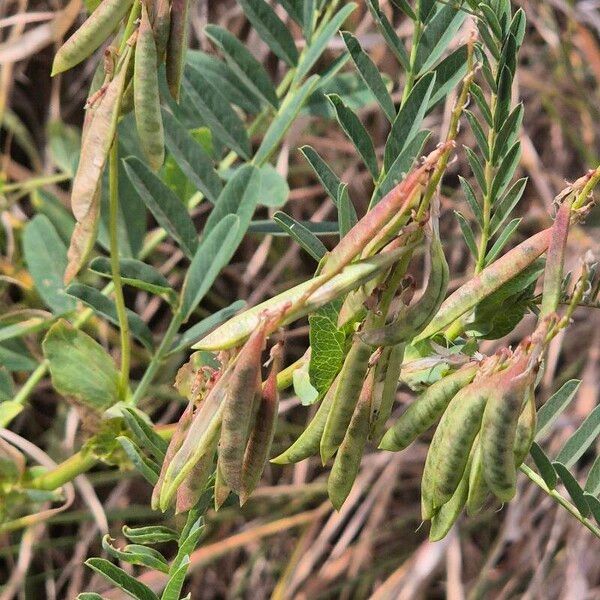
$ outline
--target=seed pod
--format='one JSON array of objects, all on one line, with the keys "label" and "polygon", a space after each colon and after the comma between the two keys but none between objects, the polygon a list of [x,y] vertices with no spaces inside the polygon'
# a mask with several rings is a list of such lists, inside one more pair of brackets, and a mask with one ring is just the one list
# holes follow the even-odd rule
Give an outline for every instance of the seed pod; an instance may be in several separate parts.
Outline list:
[{"label": "seed pod", "polygon": [[353,413],[347,430],[335,458],[328,480],[328,494],[331,501],[336,510],[340,510],[352,488],[358,472],[368,435],[369,429],[372,395],[375,370],[371,369],[362,386],[359,398]]},{"label": "seed pod", "polygon": [[469,461],[457,487],[453,495],[431,518],[431,526],[429,536],[430,541],[439,541],[445,537],[458,518],[466,502],[469,488],[469,477],[471,465]]},{"label": "seed pod", "polygon": [[427,156],[421,166],[414,170],[399,184],[392,190],[347,233],[333,251],[328,255],[323,270],[323,274],[330,275],[338,272],[356,257],[390,219],[408,210],[415,193],[426,184],[430,172],[434,169],[442,155],[454,146],[454,142],[446,142]]},{"label": "seed pod", "polygon": [[[529,390],[529,398],[518,420],[514,446],[514,459],[516,469],[520,466],[528,453],[535,436],[537,413],[532,389]],[[467,514],[474,515],[482,509],[490,492],[484,476],[480,442],[477,438],[474,444],[474,449],[471,467],[467,505]]]},{"label": "seed pod", "polygon": [[314,417],[294,443],[284,452],[270,461],[275,464],[285,464],[296,463],[315,455],[319,452],[320,443],[327,419],[333,400],[339,380],[339,375],[334,381],[325,395]]},{"label": "seed pod", "polygon": [[516,474],[514,448],[518,420],[527,396],[528,389],[531,384],[531,373],[524,371],[523,364],[520,362],[499,374],[503,377],[498,383],[499,392],[490,399],[485,409],[482,421],[481,432],[481,450],[484,476],[487,484],[491,491],[503,502],[509,501],[514,496],[516,489]]},{"label": "seed pod", "polygon": [[359,338],[355,338],[345,360],[339,375],[339,381],[327,419],[320,444],[320,451],[323,464],[327,462],[335,453],[343,440],[362,389],[364,380],[367,372],[371,349],[368,345],[364,344]]},{"label": "seed pod", "polygon": [[425,328],[440,308],[446,294],[449,278],[449,271],[436,223],[434,224],[430,247],[431,266],[426,287],[422,295],[417,302],[402,310],[394,322],[382,328],[363,332],[362,337],[365,342],[374,345],[394,345],[409,341]]},{"label": "seed pod", "polygon": [[482,416],[486,403],[493,394],[497,393],[496,389],[486,381],[484,383],[475,382],[461,389],[452,399],[442,417],[433,437],[425,465],[423,477],[433,481],[432,500],[433,508],[437,509],[450,500],[458,485],[464,472],[474,440],[480,428]]},{"label": "seed pod", "polygon": [[225,402],[219,448],[219,462],[224,482],[236,493],[240,495],[242,487],[242,472],[244,457],[244,453],[248,439],[253,413],[253,408],[256,396],[260,398],[261,390],[261,357],[266,341],[266,320],[261,325],[250,337],[241,350],[235,362],[235,366],[230,379],[227,398]]},{"label": "seed pod", "polygon": [[173,458],[179,450],[186,436],[192,421],[194,404],[190,402],[181,416],[174,434],[171,439],[164,458],[159,478],[153,490],[151,506],[153,510],[158,510],[159,504],[160,492],[163,486],[166,473],[169,466]]},{"label": "seed pod", "polygon": [[134,85],[134,94],[136,125],[142,148],[151,168],[156,171],[163,165],[165,153],[164,146],[164,135],[160,104],[157,64],[157,51],[146,5],[142,3],[141,21],[138,32],[135,56]]},{"label": "seed pod", "polygon": [[116,28],[131,8],[133,0],[104,0],[76,32],[64,43],[55,56],[52,71],[52,77],[77,65],[91,55],[109,36]]},{"label": "seed pod", "polygon": [[505,254],[482,271],[475,277],[452,293],[442,304],[438,312],[426,328],[413,340],[417,342],[426,339],[441,331],[463,315],[473,309],[476,305],[534,262],[548,247],[553,232],[552,227],[539,232],[523,242]]},{"label": "seed pod", "polygon": [[485,480],[483,472],[483,466],[481,454],[481,444],[478,436],[474,443],[469,478],[469,486],[466,506],[468,516],[476,515],[483,507],[490,492]]},{"label": "seed pod", "polygon": [[420,435],[429,429],[442,415],[455,395],[473,380],[478,368],[476,364],[468,364],[452,374],[446,376],[434,383],[420,396],[413,402],[386,433],[378,448],[391,451],[399,451],[407,447]]},{"label": "seed pod", "polygon": [[172,0],[170,16],[170,27],[169,36],[167,44],[166,75],[169,89],[174,100],[179,101],[181,81],[185,64],[185,55],[188,45],[189,15],[189,10],[190,0]]},{"label": "seed pod", "polygon": [[242,487],[240,493],[240,504],[244,504],[260,480],[269,454],[275,430],[279,401],[277,385],[277,374],[281,368],[282,358],[282,344],[278,343],[271,351],[271,356],[273,361],[270,373],[263,387],[257,411],[244,456],[242,471]]},{"label": "seed pod", "polygon": [[190,472],[177,489],[175,514],[179,514],[188,511],[196,505],[202,496],[206,488],[208,482],[214,471],[215,457],[220,431],[220,428],[215,428],[212,433],[212,438],[205,453],[193,467]]},{"label": "seed pod", "polygon": [[69,262],[65,276],[65,283],[70,282],[84,264],[94,244],[98,223],[100,198],[99,193],[101,179],[109,152],[114,139],[120,108],[120,104],[126,80],[126,76],[132,49],[128,46],[123,57],[120,69],[108,86],[104,94],[96,107],[87,129],[76,174],[74,178],[71,199],[72,211],[78,223],[71,238],[71,246],[69,250]]},{"label": "seed pod", "polygon": [[375,367],[375,383],[373,395],[371,422],[370,440],[374,443],[378,444],[381,440],[384,428],[391,414],[396,397],[396,393],[400,376],[404,354],[405,346],[402,344],[387,348],[383,351],[387,356],[387,360],[380,365],[381,359]]},{"label": "seed pod", "polygon": [[169,0],[153,0],[153,6],[152,25],[156,47],[157,58],[158,64],[162,62],[165,56],[169,37],[170,25],[170,5]]},{"label": "seed pod", "polygon": [[215,433],[220,428],[223,410],[228,390],[228,381],[236,362],[231,362],[225,369],[197,410],[188,429],[184,439],[171,459],[165,462],[167,468],[161,484],[156,486],[155,493],[159,495],[159,507],[164,511],[169,505],[179,486],[191,471],[196,463],[210,450],[211,442]]},{"label": "seed pod", "polygon": [[223,478],[222,470],[220,462],[218,458],[217,463],[215,481],[214,494],[215,510],[219,510],[231,493],[231,489],[228,487]]},{"label": "seed pod", "polygon": [[286,325],[312,312],[333,300],[344,295],[349,291],[357,288],[387,269],[413,247],[402,247],[350,265],[333,278],[321,275],[305,282],[235,316],[193,346],[193,349],[201,349],[211,351],[231,348],[243,343],[252,332],[259,326],[261,315],[265,311],[280,312],[284,315],[278,325]]}]

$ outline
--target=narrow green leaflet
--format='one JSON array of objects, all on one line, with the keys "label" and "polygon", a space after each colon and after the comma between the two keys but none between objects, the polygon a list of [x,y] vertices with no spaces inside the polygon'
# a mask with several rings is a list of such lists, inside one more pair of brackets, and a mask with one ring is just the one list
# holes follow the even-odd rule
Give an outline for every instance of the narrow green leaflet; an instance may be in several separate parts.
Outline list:
[{"label": "narrow green leaflet", "polygon": [[12,378],[10,374],[6,368],[0,365],[0,402],[5,402],[11,400],[15,392],[14,387],[14,383]]},{"label": "narrow green leaflet", "polygon": [[138,446],[126,436],[118,436],[117,439],[123,450],[135,468],[146,480],[150,485],[154,486],[158,481],[160,469],[160,466],[144,456]]},{"label": "narrow green leaflet", "polygon": [[[82,284],[74,283],[67,288],[66,293],[73,297],[78,299],[94,310],[97,315],[107,320],[117,327],[119,327],[119,319],[114,301],[104,295],[98,289]],[[129,327],[133,336],[141,342],[148,350],[152,350],[153,346],[152,335],[146,323],[133,311],[127,309],[127,316]]]},{"label": "narrow green leaflet", "polygon": [[331,94],[327,96],[335,110],[338,122],[356,149],[375,181],[380,173],[373,143],[367,131],[355,113],[345,105],[342,99],[336,94]]},{"label": "narrow green leaflet", "polygon": [[552,464],[563,483],[573,502],[583,517],[588,517],[590,514],[590,509],[585,497],[582,489],[577,481],[564,464],[554,460]]},{"label": "narrow green leaflet", "polygon": [[304,20],[303,19],[304,16],[303,11],[303,0],[278,0],[278,3],[283,6],[286,11],[290,17],[300,25],[303,25]]},{"label": "narrow green leaflet", "polygon": [[417,51],[416,62],[416,67],[419,73],[424,73],[434,66],[440,58],[464,21],[467,15],[466,11],[461,10],[451,3],[442,5],[433,18],[427,24],[420,39]]},{"label": "narrow green leaflet", "polygon": [[575,396],[581,383],[580,380],[573,379],[568,381],[556,392],[547,401],[538,411],[537,422],[536,440],[541,440],[549,433],[553,425],[558,418],[568,406]]},{"label": "narrow green leaflet", "polygon": [[586,501],[591,513],[599,526],[600,524],[600,500],[596,497],[584,491],[584,497]]},{"label": "narrow green leaflet", "polygon": [[19,340],[8,340],[6,343],[0,344],[0,364],[9,371],[33,371],[38,365],[22,342]]},{"label": "narrow green leaflet", "polygon": [[[339,226],[337,221],[322,221],[316,222],[305,220],[297,221],[316,236],[335,236],[339,230]],[[288,232],[283,230],[275,223],[271,220],[253,220],[249,226],[248,231],[253,233],[283,237],[289,236]]]},{"label": "narrow green leaflet", "polygon": [[245,15],[261,37],[273,52],[277,56],[292,67],[296,65],[298,60],[298,52],[294,40],[291,35],[286,26],[277,15],[270,5],[264,0],[237,0],[243,10]]},{"label": "narrow green leaflet", "polygon": [[62,314],[74,310],[77,303],[64,293],[63,277],[67,264],[67,250],[64,243],[47,217],[43,215],[36,215],[26,226],[23,233],[23,249],[28,268],[35,284],[36,289],[48,307],[56,314]]},{"label": "narrow green leaflet", "polygon": [[300,246],[318,262],[323,258],[327,251],[326,247],[317,237],[301,224],[290,216],[278,210],[273,216],[273,220],[283,229],[288,232],[290,236],[297,241]]},{"label": "narrow green leaflet", "polygon": [[[173,303],[177,300],[177,295],[167,280],[160,272],[150,265],[139,260],[135,259],[126,258],[119,260],[121,281],[125,284],[146,291],[153,294],[165,297],[169,303]],[[106,278],[112,279],[112,272],[109,257],[96,257],[89,266],[90,270]]]},{"label": "narrow green leaflet", "polygon": [[357,215],[353,204],[348,192],[348,186],[345,184],[340,184],[338,195],[338,218],[340,239],[346,235],[358,221]]},{"label": "narrow green leaflet", "polygon": [[74,398],[89,408],[101,411],[116,403],[119,399],[119,377],[112,359],[96,341],[85,333],[75,329],[67,321],[61,320],[50,329],[42,344],[44,355],[48,362],[53,385],[60,394]]},{"label": "narrow green leaflet", "polygon": [[193,138],[179,121],[167,111],[163,110],[162,117],[165,128],[165,142],[169,151],[181,169],[192,183],[212,202],[216,200],[222,188],[221,182],[214,168],[211,158],[197,141]]},{"label": "narrow green leaflet", "polygon": [[243,158],[248,159],[251,152],[250,144],[244,124],[229,103],[228,99],[205,77],[201,71],[187,66],[183,83],[183,88],[202,121],[208,125],[214,135]]},{"label": "narrow green leaflet", "polygon": [[497,172],[493,180],[491,188],[491,192],[492,202],[503,194],[510,181],[519,162],[521,153],[520,142],[516,141],[503,159]]},{"label": "narrow green leaflet", "polygon": [[410,58],[404,44],[389,21],[385,14],[380,8],[379,0],[366,0],[373,19],[382,35],[385,39],[387,44],[404,70],[408,71],[410,68]]},{"label": "narrow green leaflet", "polygon": [[184,253],[189,257],[193,256],[198,245],[196,229],[183,203],[142,161],[135,157],[130,157],[124,160],[126,171],[132,183],[145,204],[157,221],[173,238],[179,245]]},{"label": "narrow green leaflet", "polygon": [[486,255],[484,266],[490,265],[500,253],[504,247],[518,228],[522,219],[521,218],[517,218],[510,221],[506,226],[496,241]]},{"label": "narrow green leaflet", "polygon": [[288,96],[280,108],[277,116],[271,123],[264,136],[260,146],[257,151],[253,160],[254,164],[261,165],[266,162],[272,153],[277,147],[283,138],[307,99],[314,90],[319,80],[319,76],[315,75],[307,80],[295,93]]},{"label": "narrow green leaflet", "polygon": [[530,450],[530,453],[539,472],[542,478],[550,490],[556,487],[558,480],[557,474],[554,467],[544,452],[538,444],[534,442]]},{"label": "narrow green leaflet", "polygon": [[150,420],[143,411],[132,407],[122,407],[121,412],[126,423],[138,444],[159,460],[163,460],[167,450],[168,444],[153,428]]},{"label": "narrow green leaflet", "polygon": [[463,45],[457,49],[441,61],[435,68],[434,72],[436,76],[435,83],[429,102],[429,106],[428,110],[430,110],[439,102],[446,97],[448,93],[467,73],[467,46]]},{"label": "narrow green leaflet", "polygon": [[183,284],[181,306],[179,312],[182,318],[183,322],[187,321],[200,302],[209,290],[223,267],[227,265],[237,248],[236,240],[238,239],[239,219],[236,215],[229,214],[224,217],[212,230],[208,235],[204,236],[192,261]]},{"label": "narrow green leaflet", "polygon": [[180,566],[172,573],[170,575],[169,580],[161,596],[161,600],[180,600],[180,596],[189,566],[190,560],[188,554],[182,558]]},{"label": "narrow green leaflet", "polygon": [[169,352],[170,354],[182,351],[187,349],[207,335],[211,331],[245,308],[246,308],[246,302],[242,300],[238,300],[227,307],[216,312],[193,326],[184,332],[175,342]]},{"label": "narrow green leaflet", "polygon": [[89,567],[107,579],[130,596],[136,600],[158,600],[158,596],[149,588],[122,570],[105,559],[99,558],[90,558],[84,562]]},{"label": "narrow green leaflet", "polygon": [[303,79],[309,72],[326,48],[332,36],[334,36],[347,18],[355,9],[357,5],[353,2],[350,2],[342,7],[320,31],[317,35],[313,36],[311,43],[304,53],[301,61],[297,68],[294,80],[297,82]]},{"label": "narrow green leaflet", "polygon": [[588,474],[587,480],[585,486],[585,491],[594,496],[600,495],[600,456],[597,456]]},{"label": "narrow green leaflet", "polygon": [[396,111],[392,100],[378,68],[367,54],[363,50],[357,38],[349,32],[342,32],[341,34],[345,44],[360,75],[365,83],[372,92],[390,122],[393,122],[396,115]]},{"label": "narrow green leaflet", "polygon": [[478,254],[478,249],[474,234],[470,225],[465,217],[458,211],[454,211],[455,216],[459,224],[463,237],[468,248],[474,258],[477,258]]},{"label": "narrow green leaflet", "polygon": [[310,381],[320,395],[325,393],[340,370],[344,359],[345,351],[345,334],[337,326],[339,312],[343,300],[337,300],[322,307],[317,311],[309,316],[309,334],[311,353],[309,368]]},{"label": "narrow green leaflet", "polygon": [[600,435],[600,406],[597,406],[586,418],[575,432],[564,445],[556,458],[557,461],[561,463],[567,468],[572,467]]},{"label": "narrow green leaflet", "polygon": [[482,208],[476,197],[475,192],[473,188],[469,182],[461,176],[459,176],[459,180],[466,200],[476,220],[480,227],[483,227],[484,220]]},{"label": "narrow green leaflet", "polygon": [[521,178],[514,183],[504,196],[504,197],[497,202],[497,206],[494,207],[494,212],[490,221],[490,227],[491,235],[494,235],[502,226],[510,215],[522,196],[527,183],[527,178]]},{"label": "narrow green leaflet", "polygon": [[251,163],[239,168],[223,189],[216,202],[206,222],[203,232],[204,237],[210,234],[213,230],[222,220],[227,215],[237,215],[239,219],[239,225],[237,238],[233,245],[238,246],[246,232],[259,200],[261,176],[261,171]]},{"label": "narrow green leaflet", "polygon": [[384,167],[386,171],[390,170],[392,164],[419,130],[427,110],[436,78],[435,73],[427,73],[414,87],[402,108],[398,113],[393,123],[391,132],[386,143],[384,155]]},{"label": "narrow green leaflet", "polygon": [[321,156],[310,145],[304,145],[300,150],[313,169],[317,177],[328,195],[334,203],[337,203],[338,193],[339,187],[341,182],[339,178]]},{"label": "narrow green leaflet", "polygon": [[109,556],[130,564],[142,566],[160,571],[164,573],[168,573],[169,569],[168,563],[161,553],[152,548],[137,544],[128,544],[122,549],[117,548],[112,545],[110,536],[107,533],[102,540],[102,546]]},{"label": "narrow green leaflet", "polygon": [[262,65],[239,40],[226,29],[213,25],[206,25],[205,32],[227,58],[229,66],[245,85],[266,102],[276,108],[279,104],[275,89],[268,74]]},{"label": "narrow green leaflet", "polygon": [[179,537],[176,531],[168,527],[162,526],[145,526],[132,528],[125,525],[122,529],[123,535],[133,543],[142,544],[157,544],[172,541],[176,541]]}]

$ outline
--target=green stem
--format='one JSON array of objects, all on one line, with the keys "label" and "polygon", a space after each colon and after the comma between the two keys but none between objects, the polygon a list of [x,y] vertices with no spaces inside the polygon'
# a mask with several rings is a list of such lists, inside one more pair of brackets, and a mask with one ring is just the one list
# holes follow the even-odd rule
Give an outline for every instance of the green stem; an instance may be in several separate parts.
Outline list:
[{"label": "green stem", "polygon": [[110,258],[112,277],[114,288],[114,297],[120,332],[121,349],[120,391],[122,400],[126,399],[128,393],[131,349],[129,327],[120,272],[118,233],[118,210],[119,206],[118,189],[118,145],[116,136],[110,149],[109,166],[109,223],[110,245]]},{"label": "green stem", "polygon": [[525,464],[521,464],[520,470],[534,483],[539,487],[558,504],[573,516],[599,538],[600,538],[600,528],[589,520],[583,517],[575,506],[558,492],[549,488],[541,477]]},{"label": "green stem", "polygon": [[91,453],[80,451],[70,457],[53,469],[37,477],[25,485],[29,489],[35,489],[52,491],[59,488],[79,475],[87,471],[94,466],[97,460]]},{"label": "green stem", "polygon": [[63,182],[72,178],[72,174],[68,173],[60,173],[58,174],[34,178],[21,182],[17,182],[0,186],[0,191],[3,193],[7,193],[17,191],[24,191],[29,192],[44,186]]},{"label": "green stem", "polygon": [[122,54],[129,39],[133,33],[136,26],[136,22],[139,17],[141,13],[141,0],[135,0],[130,12],[129,16],[123,35],[119,48],[119,54]]}]

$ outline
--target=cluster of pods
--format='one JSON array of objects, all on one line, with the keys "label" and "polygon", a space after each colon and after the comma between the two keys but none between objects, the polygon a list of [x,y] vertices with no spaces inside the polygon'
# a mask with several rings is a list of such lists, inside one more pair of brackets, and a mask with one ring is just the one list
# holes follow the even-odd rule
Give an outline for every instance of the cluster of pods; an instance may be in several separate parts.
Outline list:
[{"label": "cluster of pods", "polygon": [[66,282],[71,281],[85,263],[95,242],[99,218],[101,181],[115,137],[120,116],[134,110],[140,145],[151,168],[157,170],[162,166],[165,156],[163,123],[161,114],[158,73],[159,65],[164,62],[169,90],[175,99],[179,98],[187,40],[188,17],[187,12],[189,0],[148,0],[134,4],[134,0],[102,0],[87,19],[60,48],[55,57],[52,74],[57,75],[74,67],[86,59],[118,31],[115,41],[105,49],[104,61],[98,67],[91,87],[83,129],[81,158],[73,181],[72,210],[77,222],[69,250],[69,263],[65,277]]}]

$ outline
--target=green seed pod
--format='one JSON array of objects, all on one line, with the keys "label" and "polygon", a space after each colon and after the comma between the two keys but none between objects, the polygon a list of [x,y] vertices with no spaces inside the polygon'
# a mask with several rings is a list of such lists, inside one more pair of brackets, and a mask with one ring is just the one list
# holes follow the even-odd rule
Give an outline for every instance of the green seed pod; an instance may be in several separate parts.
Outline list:
[{"label": "green seed pod", "polygon": [[483,507],[490,492],[485,480],[483,472],[483,466],[481,454],[481,445],[478,437],[474,443],[469,479],[469,484],[467,502],[467,514],[470,516],[477,514]]},{"label": "green seed pod", "polygon": [[284,452],[270,461],[275,464],[285,464],[296,463],[315,455],[319,452],[320,443],[339,380],[338,376],[334,381],[325,395],[318,409],[313,418],[295,442]]},{"label": "green seed pod", "polygon": [[133,0],[104,0],[76,32],[64,43],[55,56],[52,71],[52,76],[59,74],[75,66],[90,56],[110,35],[116,28],[131,8]]},{"label": "green seed pod", "polygon": [[514,496],[516,489],[516,474],[514,450],[518,420],[527,397],[527,391],[531,383],[531,373],[525,371],[521,361],[500,374],[502,378],[498,383],[499,392],[489,399],[483,415],[481,430],[481,446],[484,477],[489,488],[502,502],[509,501]]},{"label": "green seed pod", "polygon": [[340,510],[350,492],[358,473],[369,431],[374,374],[372,369],[363,383],[359,398],[353,413],[346,433],[335,457],[334,463],[328,478],[328,494],[331,501],[336,510]]},{"label": "green seed pod", "polygon": [[344,438],[357,402],[359,398],[368,367],[369,360],[371,353],[371,348],[359,339],[355,337],[339,375],[339,381],[330,411],[328,415],[320,445],[320,451],[323,465],[334,455]]},{"label": "green seed pod", "polygon": [[515,435],[514,449],[515,465],[517,468],[522,464],[529,453],[536,434],[537,418],[534,390],[532,384],[527,391],[527,397],[526,404],[519,418]]},{"label": "green seed pod", "polygon": [[261,357],[266,341],[266,321],[250,337],[241,350],[235,362],[235,366],[230,379],[228,393],[223,412],[221,435],[219,445],[219,462],[224,481],[235,493],[240,494],[242,487],[242,472],[245,450],[252,421],[253,409],[256,397],[260,398],[261,390]]},{"label": "green seed pod", "polygon": [[380,442],[382,437],[385,426],[391,414],[396,397],[396,393],[400,376],[404,354],[405,346],[402,344],[384,349],[384,355],[387,357],[384,363],[380,360],[375,367],[375,383],[373,395],[371,422],[370,440],[376,444]]},{"label": "green seed pod", "polygon": [[433,224],[433,232],[430,247],[431,267],[426,287],[422,295],[417,302],[401,310],[395,321],[380,329],[365,331],[362,335],[363,340],[372,345],[394,345],[409,341],[424,329],[437,313],[445,297],[449,280],[449,270],[439,235],[437,224]]},{"label": "green seed pod", "polygon": [[158,63],[162,62],[165,56],[169,37],[170,25],[170,5],[169,0],[153,0],[153,6],[152,25],[154,36]]},{"label": "green seed pod", "polygon": [[188,44],[189,19],[189,10],[190,0],[172,0],[170,16],[170,26],[168,42],[167,41],[166,74],[169,89],[174,100],[179,101],[181,81],[185,64],[185,56]]},{"label": "green seed pod", "polygon": [[474,440],[480,428],[482,416],[486,403],[496,392],[495,388],[487,383],[475,382],[461,389],[452,399],[442,417],[434,435],[427,457],[423,477],[433,480],[432,501],[434,509],[440,508],[444,504],[449,501],[458,486],[464,472]]},{"label": "green seed pod", "polygon": [[231,490],[227,485],[224,480],[221,466],[219,457],[217,461],[215,480],[214,494],[215,510],[218,511],[229,496],[231,492]]},{"label": "green seed pod", "polygon": [[472,381],[479,367],[474,364],[468,364],[452,374],[446,376],[434,383],[420,396],[413,402],[385,434],[379,446],[382,450],[397,451],[405,449],[420,435],[429,429],[442,415],[455,395]]},{"label": "green seed pod", "polygon": [[193,349],[213,351],[235,347],[244,342],[247,338],[259,325],[262,313],[267,312],[282,312],[283,316],[279,325],[285,325],[306,315],[335,299],[344,295],[349,291],[357,288],[387,269],[400,259],[406,252],[413,249],[403,247],[349,265],[339,274],[331,278],[321,275],[305,282],[235,316],[193,346]]},{"label": "green seed pod", "polygon": [[134,84],[134,98],[136,125],[142,148],[151,168],[156,171],[163,165],[165,153],[164,144],[164,132],[161,114],[157,65],[157,52],[154,37],[145,3],[143,3],[135,55]]},{"label": "green seed pod", "polygon": [[430,541],[439,541],[445,537],[458,518],[466,502],[469,488],[469,477],[471,464],[469,460],[462,477],[453,495],[431,518],[431,526],[429,536]]},{"label": "green seed pod", "polygon": [[260,480],[269,454],[275,430],[279,401],[277,385],[277,374],[281,367],[282,357],[282,344],[280,343],[273,347],[271,354],[273,361],[270,373],[263,387],[257,411],[244,456],[242,471],[242,487],[240,493],[240,504],[244,504]]}]

